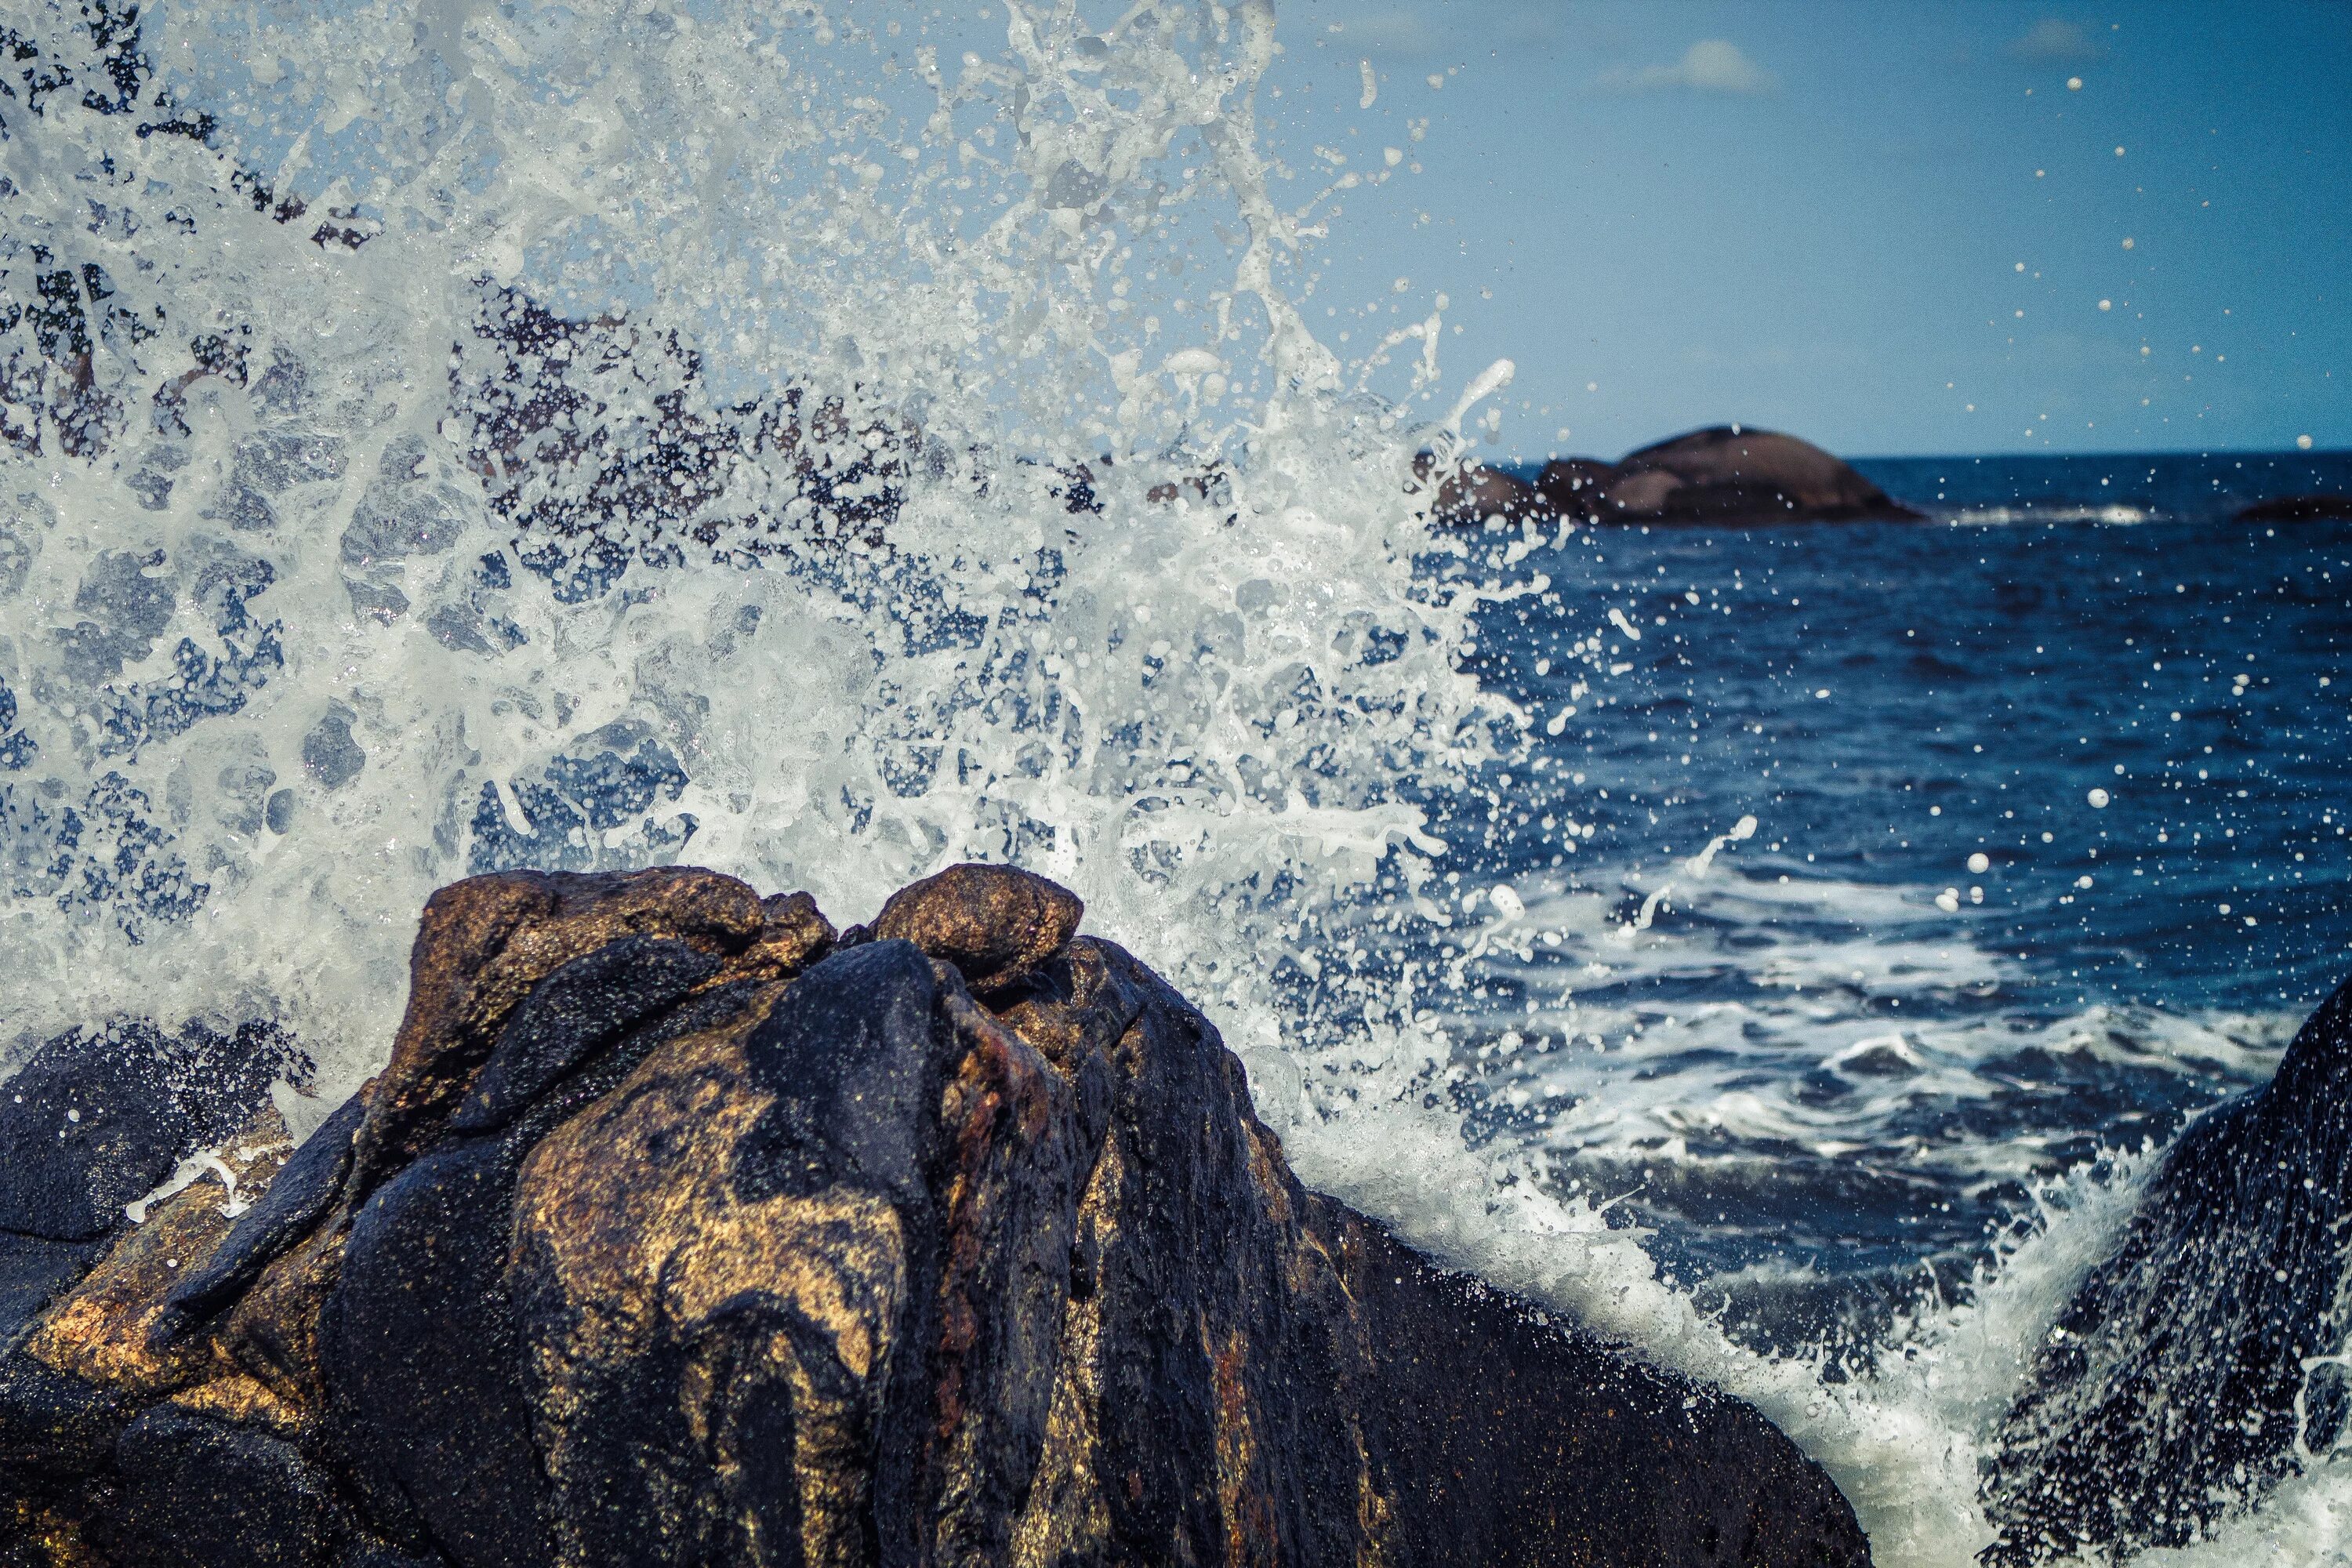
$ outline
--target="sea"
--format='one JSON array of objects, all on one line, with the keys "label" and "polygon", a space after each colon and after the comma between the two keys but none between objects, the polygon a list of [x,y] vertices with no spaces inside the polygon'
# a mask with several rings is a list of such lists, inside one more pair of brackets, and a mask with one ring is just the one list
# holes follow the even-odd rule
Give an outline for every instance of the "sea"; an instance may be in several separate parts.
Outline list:
[{"label": "sea", "polygon": [[2189,1116],[2267,1077],[2295,1025],[2352,972],[2352,805],[2344,757],[2352,731],[2352,523],[2234,521],[2254,500],[2352,489],[2352,455],[2177,453],[1863,459],[1856,466],[1927,521],[1587,531],[1527,558],[1571,590],[1482,626],[1475,667],[1537,718],[1528,754],[1496,770],[1504,808],[1471,860],[1510,913],[1453,1006],[1471,1040],[1463,1088],[1477,1135],[1540,1147],[1559,1176],[1618,1198],[1668,1270],[1718,1292],[1765,1342],[1882,1327],[1879,1311],[1960,1283],[2032,1207],[2036,1185],[2112,1153],[2162,1144]]},{"label": "sea", "polygon": [[[2352,523],[2236,521],[2249,500],[2352,489],[2352,454],[1988,455],[1859,461],[1926,521],[1710,528],[1431,527],[1415,457],[1456,458],[1515,367],[1449,363],[1442,300],[1364,359],[1320,338],[1306,310],[1321,204],[1386,177],[1281,158],[1281,24],[1266,5],[692,5],[525,8],[353,2],[112,7],[0,1],[0,1071],[66,1027],[272,1020],[315,1062],[278,1101],[307,1131],[384,1061],[424,897],[468,873],[704,863],[860,921],[899,884],[969,858],[1027,864],[1083,895],[1088,924],[1163,971],[1215,1021],[1302,1179],[1370,1211],[1420,1247],[1756,1402],[1836,1476],[1886,1565],[1962,1565],[1991,1537],[1975,1500],[1983,1449],[2051,1321],[2183,1121],[2266,1079],[2301,1017],[2351,970]],[[2325,1456],[2210,1540],[2145,1562],[2342,1562],[2352,1478]]]}]

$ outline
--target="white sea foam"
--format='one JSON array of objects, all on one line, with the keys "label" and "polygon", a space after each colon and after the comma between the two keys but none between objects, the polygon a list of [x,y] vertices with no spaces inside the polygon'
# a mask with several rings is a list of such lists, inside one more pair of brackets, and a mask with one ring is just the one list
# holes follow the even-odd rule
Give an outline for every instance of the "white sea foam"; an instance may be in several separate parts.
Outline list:
[{"label": "white sea foam", "polygon": [[[1693,860],[1668,873],[1674,894],[1632,883],[1618,898],[1555,882],[1521,885],[1521,913],[1492,921],[1466,947],[1463,980],[1444,1006],[1458,1034],[1483,1042],[1492,1091],[1546,1106],[1541,1138],[1554,1151],[1691,1161],[1691,1139],[1793,1145],[1830,1157],[1865,1149],[1921,1175],[1962,1182],[2027,1178],[2045,1170],[2047,1132],[2065,1123],[2061,1106],[2045,1127],[2019,1127],[2016,1136],[1957,1138],[1912,1112],[1982,1101],[2012,1089],[2008,1064],[2030,1055],[2242,1086],[2267,1078],[2299,1019],[2294,1015],[2187,1015],[2101,1003],[2054,1015],[1974,1005],[2025,980],[2024,968],[1935,905],[1928,889],[1749,874]],[[1825,1100],[1811,1073],[1830,1071],[1843,1091]]]},{"label": "white sea foam", "polygon": [[2093,523],[2121,526],[2164,520],[2163,514],[2145,509],[2118,504],[2095,506],[2071,505],[1965,508],[1953,512],[1948,520],[1953,526],[1999,526],[2026,523]]}]

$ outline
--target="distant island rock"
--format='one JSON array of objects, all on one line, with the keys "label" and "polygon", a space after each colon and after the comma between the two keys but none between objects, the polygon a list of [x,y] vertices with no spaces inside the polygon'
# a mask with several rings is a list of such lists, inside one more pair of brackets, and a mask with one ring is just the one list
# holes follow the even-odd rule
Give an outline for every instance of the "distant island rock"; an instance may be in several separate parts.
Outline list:
[{"label": "distant island rock", "polygon": [[2234,520],[2241,522],[2265,522],[2352,520],[2352,497],[2330,492],[2270,498],[2246,506],[2234,514]]},{"label": "distant island rock", "polygon": [[1541,515],[1592,522],[1739,525],[1779,521],[1918,521],[1924,514],[1895,500],[1843,460],[1807,441],[1780,433],[1736,425],[1704,428],[1638,449],[1614,464],[1583,457],[1551,460],[1531,484],[1494,468],[1469,462],[1442,480],[1431,510],[1436,521],[1455,526]]},{"label": "distant island rock", "polygon": [[[1438,479],[1430,510],[1433,520],[1448,525],[1479,525],[1493,517],[1512,523],[1527,519],[1550,520],[1560,514],[1538,489],[1508,471],[1467,460]],[[1424,489],[1436,464],[1433,455],[1424,451],[1416,458],[1414,468],[1419,487]]]}]

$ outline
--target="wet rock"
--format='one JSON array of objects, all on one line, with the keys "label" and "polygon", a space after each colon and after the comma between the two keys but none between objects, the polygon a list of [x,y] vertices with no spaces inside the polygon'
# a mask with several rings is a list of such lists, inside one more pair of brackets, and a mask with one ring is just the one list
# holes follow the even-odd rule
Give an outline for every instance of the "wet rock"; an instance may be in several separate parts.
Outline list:
[{"label": "wet rock", "polygon": [[670,938],[706,952],[741,953],[764,935],[768,912],[754,890],[736,880],[699,870],[664,868],[630,875],[505,872],[470,879],[438,891],[428,900],[412,954],[410,1003],[357,1140],[352,1182],[358,1196],[433,1142],[491,1051],[499,1026],[538,982],[572,959],[632,934]]},{"label": "wet rock", "polygon": [[65,1241],[0,1232],[0,1347],[12,1348],[47,1304],[81,1278],[105,1248],[103,1240]]},{"label": "wet rock", "polygon": [[2242,1511],[2345,1436],[2352,1411],[2352,1383],[2339,1361],[2346,1331],[2342,1287],[2352,1255],[2352,983],[2315,1012],[2294,1039],[2272,1083],[2192,1122],[2150,1179],[2116,1252],[2094,1269],[2059,1316],[2002,1430],[1983,1500],[2000,1533],[1984,1561],[2006,1567],[2187,1544],[2224,1517]]},{"label": "wet rock", "polygon": [[1021,871],[961,866],[900,892],[853,942],[802,896],[762,900],[733,879],[686,868],[598,877],[505,872],[446,888],[426,908],[413,958],[411,1003],[385,1071],[292,1159],[257,1158],[240,1179],[266,1190],[231,1229],[215,1191],[175,1194],[46,1307],[0,1371],[0,1496],[24,1532],[107,1563],[267,1562],[317,1568],[807,1563],[1338,1562],[1862,1564],[1868,1549],[1830,1480],[1751,1409],[1428,1262],[1358,1214],[1299,1187],[1209,1021],[1122,949],[1076,934],[1076,897]]},{"label": "wet rock", "polygon": [[90,1270],[45,1310],[24,1342],[25,1352],[40,1362],[96,1386],[140,1397],[171,1394],[209,1381],[213,1369],[203,1348],[178,1344],[161,1332],[172,1293],[188,1265],[201,1263],[221,1245],[248,1194],[267,1187],[271,1173],[290,1146],[274,1109],[266,1107],[218,1146],[181,1161],[161,1196],[132,1205],[138,1219],[126,1226]]},{"label": "wet rock", "polygon": [[148,1410],[128,1424],[115,1446],[114,1479],[99,1489],[88,1536],[110,1564],[131,1568],[293,1568],[324,1561],[331,1534],[332,1505],[327,1479],[283,1440],[166,1406]]},{"label": "wet rock", "polygon": [[349,1167],[352,1142],[367,1104],[363,1096],[353,1096],[315,1130],[277,1171],[260,1199],[209,1258],[184,1270],[165,1299],[163,1310],[150,1333],[151,1341],[169,1342],[193,1325],[209,1321],[249,1286],[266,1265],[310,1231],[337,1197]]},{"label": "wet rock", "polygon": [[353,1221],[320,1327],[320,1352],[332,1446],[376,1518],[397,1536],[427,1539],[466,1568],[537,1568],[550,1560],[546,1487],[531,1443],[531,1414],[524,1383],[527,1352],[505,1289],[506,1227],[522,1140],[510,1137],[461,1140],[427,1152],[377,1190]]},{"label": "wet rock", "polygon": [[1044,879],[1013,868],[967,863],[954,867],[894,893],[871,926],[875,940],[908,940],[927,955],[952,964],[977,992],[1004,987],[1062,949],[1076,932],[1084,907],[1076,895]]},{"label": "wet rock", "polygon": [[2325,493],[2269,498],[2248,505],[2234,514],[2234,521],[2248,523],[2341,520],[2352,520],[2352,496]]},{"label": "wet rock", "polygon": [[32,1497],[64,1486],[100,1468],[137,1407],[129,1396],[63,1373],[29,1354],[13,1352],[0,1359],[0,1496]]},{"label": "wet rock", "polygon": [[308,1065],[286,1037],[266,1026],[248,1025],[227,1036],[194,1023],[173,1037],[142,1023],[89,1033],[75,1031],[51,1043],[5,1083],[0,1097],[0,1235],[82,1243],[108,1237],[124,1223],[123,1208],[163,1180],[183,1153],[225,1137],[251,1115],[277,1078],[307,1074]]},{"label": "wet rock", "polygon": [[666,1010],[707,981],[720,965],[720,958],[677,941],[640,934],[622,938],[558,968],[538,984],[504,1026],[490,1056],[450,1126],[464,1132],[492,1131],[514,1120],[566,1073],[651,1015]]}]

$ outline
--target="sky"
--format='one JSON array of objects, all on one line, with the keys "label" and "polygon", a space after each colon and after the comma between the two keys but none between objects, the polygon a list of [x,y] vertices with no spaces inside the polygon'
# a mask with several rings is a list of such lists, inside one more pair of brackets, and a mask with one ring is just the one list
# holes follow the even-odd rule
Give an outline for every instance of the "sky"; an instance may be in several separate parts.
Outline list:
[{"label": "sky", "polygon": [[1492,457],[1612,456],[1695,426],[1735,421],[1790,431],[1848,455],[2293,448],[2352,447],[2352,4],[2262,0],[2080,8],[2024,5],[1569,0],[1278,0],[1282,57],[1259,107],[1272,142],[1303,173],[1327,150],[1369,174],[1403,154],[1386,182],[1343,193],[1307,310],[1344,355],[1446,294],[1445,378],[1457,386],[1497,357],[1517,365]]}]

